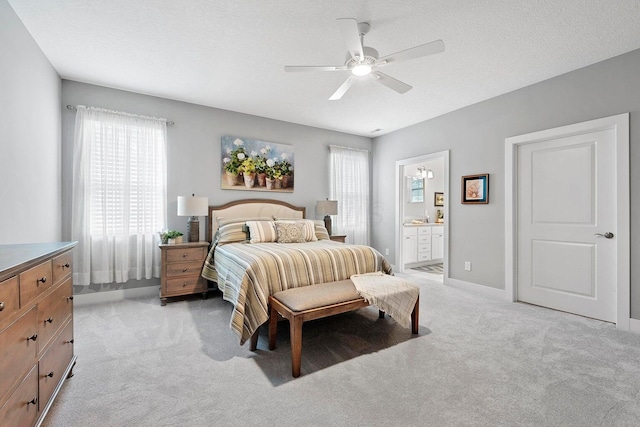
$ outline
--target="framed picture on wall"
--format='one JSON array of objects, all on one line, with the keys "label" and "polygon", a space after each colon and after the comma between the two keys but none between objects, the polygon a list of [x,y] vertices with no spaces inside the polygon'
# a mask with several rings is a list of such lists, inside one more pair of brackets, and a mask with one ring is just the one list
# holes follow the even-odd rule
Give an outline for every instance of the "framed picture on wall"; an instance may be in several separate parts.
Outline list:
[{"label": "framed picture on wall", "polygon": [[444,193],[440,192],[435,192],[434,195],[434,206],[444,206]]},{"label": "framed picture on wall", "polygon": [[489,174],[480,174],[478,175],[472,175],[462,176],[461,188],[462,198],[462,204],[489,204]]}]

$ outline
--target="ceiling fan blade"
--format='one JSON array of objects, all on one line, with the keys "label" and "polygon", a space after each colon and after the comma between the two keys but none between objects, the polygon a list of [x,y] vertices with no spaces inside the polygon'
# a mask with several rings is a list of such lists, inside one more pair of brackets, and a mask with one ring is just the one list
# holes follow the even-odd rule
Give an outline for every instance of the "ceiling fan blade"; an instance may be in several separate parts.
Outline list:
[{"label": "ceiling fan blade", "polygon": [[362,59],[364,55],[357,22],[356,19],[350,18],[339,18],[337,20],[347,48],[352,58],[357,59],[357,58]]},{"label": "ceiling fan blade", "polygon": [[445,49],[444,41],[438,39],[437,41],[431,42],[388,55],[380,58],[376,61],[376,65],[384,65],[391,62],[396,62],[409,60],[421,57],[435,54],[443,52]]},{"label": "ceiling fan blade", "polygon": [[356,77],[354,76],[350,76],[336,91],[329,99],[330,100],[338,100],[342,98],[342,97],[351,86],[356,79]]},{"label": "ceiling fan blade", "polygon": [[396,79],[378,71],[371,73],[371,74],[376,81],[385,86],[403,95],[413,87]]},{"label": "ceiling fan blade", "polygon": [[319,71],[336,71],[349,70],[349,68],[345,66],[284,66],[284,72],[298,72]]}]

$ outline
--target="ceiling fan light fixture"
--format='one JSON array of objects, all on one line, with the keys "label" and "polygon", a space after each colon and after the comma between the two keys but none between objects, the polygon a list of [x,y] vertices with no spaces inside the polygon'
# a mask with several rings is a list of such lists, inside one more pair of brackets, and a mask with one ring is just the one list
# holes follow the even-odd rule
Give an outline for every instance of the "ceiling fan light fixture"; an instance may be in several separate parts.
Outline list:
[{"label": "ceiling fan light fixture", "polygon": [[365,76],[371,73],[372,69],[370,65],[366,64],[358,64],[353,67],[351,71],[353,72],[351,73],[357,76]]}]

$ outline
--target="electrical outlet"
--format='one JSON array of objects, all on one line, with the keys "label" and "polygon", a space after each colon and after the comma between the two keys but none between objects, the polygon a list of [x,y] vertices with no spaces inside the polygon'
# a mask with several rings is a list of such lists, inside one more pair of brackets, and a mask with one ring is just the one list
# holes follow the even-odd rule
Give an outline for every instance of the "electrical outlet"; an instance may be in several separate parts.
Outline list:
[{"label": "electrical outlet", "polygon": [[471,262],[467,261],[465,261],[464,267],[465,271],[471,271]]},{"label": "electrical outlet", "polygon": [[385,255],[387,255],[387,257],[390,253],[389,248],[385,248]]}]

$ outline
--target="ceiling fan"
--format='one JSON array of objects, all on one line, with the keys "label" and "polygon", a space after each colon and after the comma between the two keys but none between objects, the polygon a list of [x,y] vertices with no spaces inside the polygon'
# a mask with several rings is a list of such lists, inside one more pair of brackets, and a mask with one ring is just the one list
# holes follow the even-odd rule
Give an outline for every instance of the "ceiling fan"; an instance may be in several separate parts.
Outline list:
[{"label": "ceiling fan", "polygon": [[338,66],[285,66],[284,71],[289,72],[326,71],[348,71],[352,73],[328,100],[340,100],[356,79],[365,77],[373,79],[379,83],[401,94],[405,93],[413,87],[375,69],[386,65],[390,63],[404,61],[443,52],[445,48],[443,40],[438,40],[381,57],[376,49],[363,45],[364,36],[370,31],[370,25],[365,22],[358,23],[354,18],[339,18],[337,20],[348,51],[345,64]]}]

